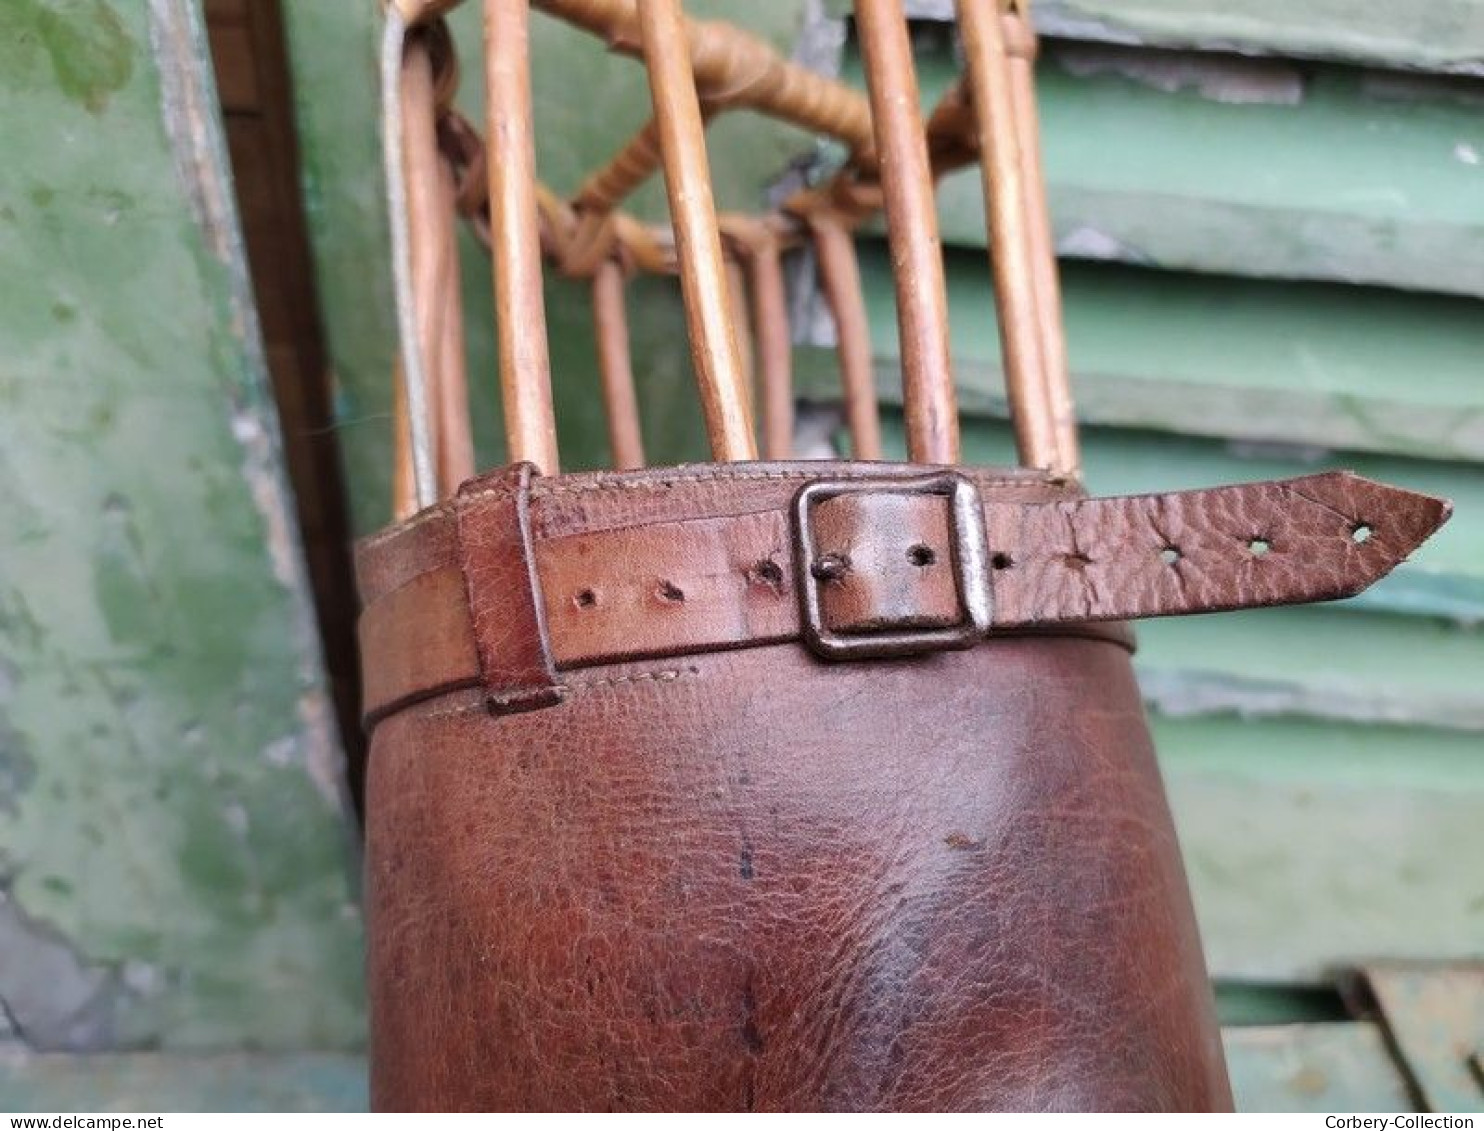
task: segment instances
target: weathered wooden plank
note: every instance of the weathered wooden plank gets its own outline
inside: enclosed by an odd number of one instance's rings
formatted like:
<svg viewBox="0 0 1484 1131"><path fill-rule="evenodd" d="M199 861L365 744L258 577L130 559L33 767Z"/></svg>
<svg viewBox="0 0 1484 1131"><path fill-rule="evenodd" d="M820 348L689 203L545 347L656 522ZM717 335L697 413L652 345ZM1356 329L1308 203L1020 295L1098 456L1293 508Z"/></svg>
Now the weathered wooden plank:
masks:
<svg viewBox="0 0 1484 1131"><path fill-rule="evenodd" d="M135 1054L95 1055L30 1055L0 1050L0 1111L17 1112L169 1113L174 1112L363 1112L367 1105L366 1064L359 1054L301 1051L281 1054L235 1053L208 1055Z"/></svg>
<svg viewBox="0 0 1484 1131"><path fill-rule="evenodd" d="M1476 0L1413 0L1391 5L1356 4L1353 0L1307 0L1299 5L1288 0L1240 0L1223 4L1202 0L1036 0L1033 11L1038 28L1045 34L1106 42L1223 49L1304 57L1346 59L1397 67L1471 74L1484 73L1484 6ZM907 10L919 19L952 20L953 0L908 0ZM839 19L849 14L852 0L826 0L826 12Z"/></svg>
<svg viewBox="0 0 1484 1131"><path fill-rule="evenodd" d="M1419 0L1383 6L1343 0L1306 0L1300 5L1281 0L1244 0L1232 5L1200 0L1040 0L1038 17L1047 33L1101 39L1112 42L1138 42L1178 46L1212 47L1307 57L1350 59L1397 67L1472 74L1484 73L1484 6L1476 0Z"/></svg>
<svg viewBox="0 0 1484 1131"><path fill-rule="evenodd" d="M1484 296L1484 223L1474 205L1484 180L1483 82L1390 75L1340 67L1051 42L1037 71L1048 192L1059 248L1063 256L1258 277L1330 280ZM945 177L939 191L942 237L946 243L983 247L985 234L980 176L971 167ZM919 75L929 100L959 75L947 34L920 37Z"/></svg>
<svg viewBox="0 0 1484 1131"><path fill-rule="evenodd" d="M1395 1112L1415 1110L1402 1073L1390 1055L1379 1026L1368 1022L1336 1022L1319 1024L1231 1027L1223 1029L1223 1041L1238 1112Z"/></svg>
<svg viewBox="0 0 1484 1131"><path fill-rule="evenodd" d="M1484 702L1479 694L1484 638L1478 630L1450 626L1436 620L1347 610L1339 605L1236 612L1211 617L1154 619L1139 625L1136 665L1146 699L1154 708L1171 715L1206 715L1231 711L1250 718L1290 714L1379 723L1406 723L1484 732Z"/></svg>
<svg viewBox="0 0 1484 1131"><path fill-rule="evenodd" d="M1484 295L1484 225L1475 204L1484 183L1484 116L1478 112L1484 89L1478 82L1406 80L1347 69L1147 55L1122 49L1066 48L1050 51L1038 71L1049 199L1062 254L1157 266L1263 277L1322 279L1472 295ZM983 245L982 195L973 169L946 178L940 193L945 241Z"/></svg>
<svg viewBox="0 0 1484 1131"><path fill-rule="evenodd" d="M1484 1108L1484 965L1478 960L1456 964L1425 962L1368 964L1360 980L1362 998L1374 1003L1376 1013L1399 1060L1405 1063L1423 1108L1431 1112L1479 1112Z"/></svg>
<svg viewBox="0 0 1484 1131"><path fill-rule="evenodd" d="M1116 265L1077 263L1063 269L1068 343L1080 416L1084 421L1238 439L1277 441L1353 451L1390 452L1439 459L1484 459L1484 384L1477 379L1477 358L1484 353L1484 309L1474 300L1333 285L1271 282L1140 270ZM968 411L1004 415L1004 396L988 266L980 254L958 249L947 256L953 348L961 402ZM900 401L895 321L886 253L879 241L866 240L860 252L881 395L895 404ZM830 352L800 355L800 386L812 396L837 396L838 382ZM817 321L806 328L817 343L825 338Z"/></svg>
<svg viewBox="0 0 1484 1131"><path fill-rule="evenodd" d="M1476 955L1484 930L1484 872L1461 864L1484 853L1484 745L1477 734L1306 719L1170 718L1155 714L1152 723L1197 909L1211 975L1218 980L1325 984L1337 969L1385 958L1466 958Z"/></svg>
<svg viewBox="0 0 1484 1131"><path fill-rule="evenodd" d="M41 1048L353 1045L363 1033L359 925L350 882L340 762L279 455L196 4L185 1L0 6L6 161L0 163L0 403L0 529L5 530L0 582L0 1007L16 1040Z"/></svg>

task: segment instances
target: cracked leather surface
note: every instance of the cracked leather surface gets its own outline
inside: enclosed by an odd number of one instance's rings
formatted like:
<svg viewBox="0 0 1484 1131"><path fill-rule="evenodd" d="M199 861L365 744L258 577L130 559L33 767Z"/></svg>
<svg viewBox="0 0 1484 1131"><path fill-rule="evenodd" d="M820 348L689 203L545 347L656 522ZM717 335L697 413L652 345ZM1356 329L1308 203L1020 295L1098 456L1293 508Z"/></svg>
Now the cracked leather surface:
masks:
<svg viewBox="0 0 1484 1131"><path fill-rule="evenodd" d="M999 639L973 650L888 663L826 664L791 643L687 658L665 665L614 665L581 672L558 707L494 718L477 690L452 693L397 713L376 727L371 752L367 828L373 1103L380 1110L1197 1110L1230 1106L1219 1040L1179 854L1124 648L1080 638Z"/></svg>

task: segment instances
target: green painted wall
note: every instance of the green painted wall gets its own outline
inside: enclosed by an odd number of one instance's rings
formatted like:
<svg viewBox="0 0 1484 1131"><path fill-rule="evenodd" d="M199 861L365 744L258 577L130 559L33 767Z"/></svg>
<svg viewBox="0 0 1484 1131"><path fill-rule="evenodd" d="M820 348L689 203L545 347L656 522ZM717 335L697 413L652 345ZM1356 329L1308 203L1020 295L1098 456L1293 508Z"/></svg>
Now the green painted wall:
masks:
<svg viewBox="0 0 1484 1131"><path fill-rule="evenodd" d="M1068 262L1062 271L1066 329L1080 416L1088 422L1225 438L1464 460L1484 458L1484 387L1477 378L1476 360L1484 343L1484 321L1474 300L1383 289L1148 270L1121 265ZM985 254L957 248L947 254L952 342L961 403L970 412L1002 414L1005 408L989 267ZM900 399L895 317L884 241L870 240L861 250L868 311L878 362L878 387L887 399ZM809 356L800 367L800 383L812 393L833 395L838 385L830 352Z"/></svg>
<svg viewBox="0 0 1484 1131"><path fill-rule="evenodd" d="M1464 80L1286 60L1154 51L1081 42L1047 41L1037 72L1048 188L1060 249L1069 258L1103 259L1161 268L1287 278L1337 280L1470 295L1484 294L1484 229L1475 203L1484 184L1484 128L1474 83ZM979 173L970 167L943 178L939 194L943 239L950 244L984 246L984 222ZM958 76L958 63L946 24L919 32L919 79L930 103ZM852 54L845 72L858 80L859 62Z"/></svg>
<svg viewBox="0 0 1484 1131"><path fill-rule="evenodd" d="M1032 10L1041 33L1105 43L1197 48L1308 58L1335 58L1381 64L1401 69L1479 75L1484 57L1484 6L1477 0L1403 0L1385 5L1346 0L1230 0L1220 3L1209 0L1035 0ZM906 0L905 9L915 16L927 19L950 19L953 0ZM840 18L850 13L852 0L824 0L826 12Z"/></svg>
<svg viewBox="0 0 1484 1131"><path fill-rule="evenodd" d="M362 1034L359 931L339 759L245 279L195 8L183 0L16 2L0 5L0 98L6 153L0 164L0 667L0 1040L39 1049L347 1046Z"/></svg>

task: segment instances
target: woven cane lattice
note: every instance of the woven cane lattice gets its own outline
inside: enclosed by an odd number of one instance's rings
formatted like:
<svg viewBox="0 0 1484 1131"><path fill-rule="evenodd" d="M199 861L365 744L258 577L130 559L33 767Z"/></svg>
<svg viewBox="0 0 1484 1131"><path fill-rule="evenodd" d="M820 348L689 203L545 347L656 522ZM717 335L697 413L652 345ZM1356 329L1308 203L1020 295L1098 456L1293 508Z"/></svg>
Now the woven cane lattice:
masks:
<svg viewBox="0 0 1484 1131"><path fill-rule="evenodd" d="M1024 3L957 0L966 71L923 119L901 0L857 0L856 18L868 93L784 59L770 44L728 23L688 19L673 0L484 0L488 141L453 106L460 68L443 16L453 3L402 0L389 9L384 59L395 252L402 277L402 379L398 384L398 516L437 499L474 471L466 406L453 219L459 216L492 252L509 457L558 470L540 278L543 263L564 275L590 281L614 466L643 466L636 397L628 356L624 282L636 272L678 275L684 293L693 362L714 459L737 460L763 457L789 459L792 434L791 341L781 257L792 249L810 247L837 328L843 402L856 459L881 456L867 325L852 232L876 213L885 211L896 284L909 456L922 463L956 463L958 437L933 186L942 174L977 161L982 171L1009 401L1022 464L1075 476L1078 462L1054 258L1042 183L1032 67L1037 44ZM568 200L535 180L527 37L530 6L582 28L647 68L655 114ZM716 115L740 109L765 113L840 141L847 154L836 174L759 215L715 213L703 129ZM664 171L672 223L645 224L622 210L631 193L655 171Z"/></svg>

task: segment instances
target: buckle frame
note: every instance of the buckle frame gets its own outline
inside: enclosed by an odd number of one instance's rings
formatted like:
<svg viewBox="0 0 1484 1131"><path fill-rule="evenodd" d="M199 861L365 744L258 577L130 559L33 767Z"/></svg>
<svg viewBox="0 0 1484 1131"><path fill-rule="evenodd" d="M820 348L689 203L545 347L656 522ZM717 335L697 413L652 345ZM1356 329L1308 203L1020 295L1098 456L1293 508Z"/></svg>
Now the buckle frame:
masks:
<svg viewBox="0 0 1484 1131"><path fill-rule="evenodd" d="M899 657L972 647L990 633L993 603L988 564L988 551L983 510L978 486L957 471L874 477L867 479L819 479L805 485L797 492L791 509L797 591L799 595L805 642L816 655L831 660ZM811 524L812 507L828 499L853 494L937 495L949 498L951 513L950 547L955 586L964 617L959 623L941 628L908 628L860 633L841 633L830 629L824 621L818 580L811 569L820 555Z"/></svg>

